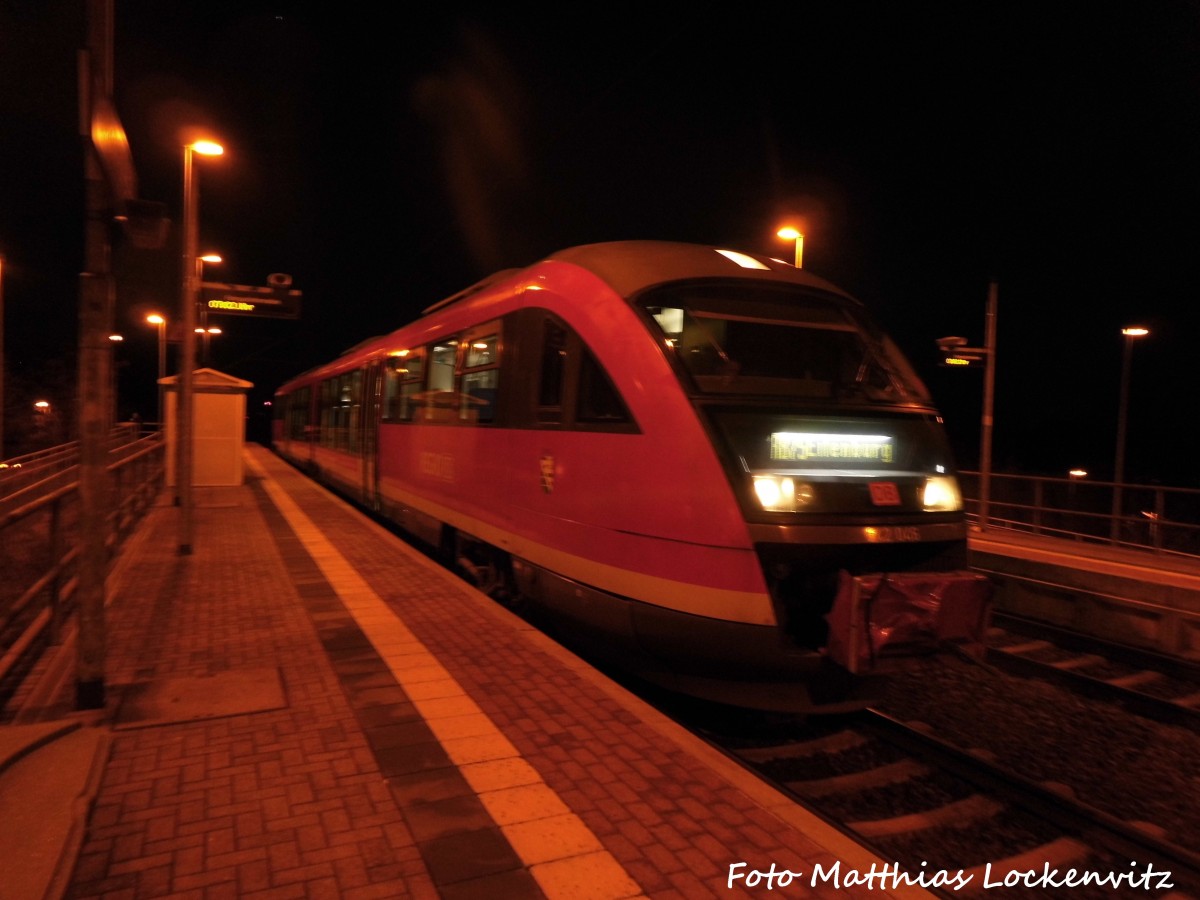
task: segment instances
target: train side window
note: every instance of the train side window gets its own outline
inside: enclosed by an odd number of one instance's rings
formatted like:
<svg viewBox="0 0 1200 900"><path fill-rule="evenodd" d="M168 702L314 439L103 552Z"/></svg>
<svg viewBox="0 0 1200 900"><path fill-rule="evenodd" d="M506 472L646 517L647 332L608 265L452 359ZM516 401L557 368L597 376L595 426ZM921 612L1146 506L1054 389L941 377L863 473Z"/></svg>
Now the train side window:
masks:
<svg viewBox="0 0 1200 900"><path fill-rule="evenodd" d="M324 380L320 386L320 444L328 448L347 450L354 453L361 453L357 431L362 399L362 370L355 370Z"/></svg>
<svg viewBox="0 0 1200 900"><path fill-rule="evenodd" d="M328 448L359 452L357 432L358 416L361 408L362 370L354 370L328 379L321 384L321 428L320 443Z"/></svg>
<svg viewBox="0 0 1200 900"><path fill-rule="evenodd" d="M462 364L458 405L458 419L464 422L492 423L495 419L497 390L499 383L500 357L500 322L493 322L467 333L463 340Z"/></svg>
<svg viewBox="0 0 1200 900"><path fill-rule="evenodd" d="M429 380L429 390L437 392L450 392L454 390L454 377L456 356L458 341L455 336L441 341L434 345L431 352Z"/></svg>
<svg viewBox="0 0 1200 900"><path fill-rule="evenodd" d="M425 364L425 347L412 350L399 351L388 357L385 372L384 420L390 422L407 422L412 421L419 402L418 394L422 391L424 384Z"/></svg>
<svg viewBox="0 0 1200 900"><path fill-rule="evenodd" d="M415 381L408 396L412 405L412 415L414 419L425 422L452 423L456 420L455 387L456 365L459 342L458 336L446 336L428 348L425 389L421 390L420 384Z"/></svg>
<svg viewBox="0 0 1200 900"><path fill-rule="evenodd" d="M293 395L286 399L286 411L287 437L292 440L302 440L308 437L310 394L310 388L306 386L297 390Z"/></svg>
<svg viewBox="0 0 1200 900"><path fill-rule="evenodd" d="M343 374L339 399L342 409L342 446L350 452L357 454L361 453L359 420L362 411L363 397L363 370L357 369Z"/></svg>
<svg viewBox="0 0 1200 900"><path fill-rule="evenodd" d="M555 316L547 313L542 321L541 336L540 376L536 391L536 424L545 427L561 427L584 430L636 430L634 419L606 371L578 333Z"/></svg>
<svg viewBox="0 0 1200 900"><path fill-rule="evenodd" d="M561 423L563 418L563 399L566 381L567 340L568 336L567 329L552 319L544 319L541 359L541 368L537 404L537 421L541 424L552 424Z"/></svg>
<svg viewBox="0 0 1200 900"><path fill-rule="evenodd" d="M324 447L335 447L335 431L337 414L334 401L337 391L336 378L323 380L320 385L319 406L320 423L319 444Z"/></svg>
<svg viewBox="0 0 1200 900"><path fill-rule="evenodd" d="M624 403L609 377L589 350L584 348L581 355L578 392L575 418L576 422L597 425L616 425L631 423L631 417Z"/></svg>

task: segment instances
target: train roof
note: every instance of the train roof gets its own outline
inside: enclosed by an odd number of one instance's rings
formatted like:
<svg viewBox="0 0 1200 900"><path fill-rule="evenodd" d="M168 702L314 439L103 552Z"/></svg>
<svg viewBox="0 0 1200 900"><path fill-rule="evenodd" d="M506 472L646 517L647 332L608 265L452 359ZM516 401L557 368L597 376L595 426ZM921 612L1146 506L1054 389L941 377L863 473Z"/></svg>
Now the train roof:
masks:
<svg viewBox="0 0 1200 900"><path fill-rule="evenodd" d="M631 297L659 284L693 280L741 278L789 282L831 293L857 305L859 301L834 284L780 259L712 245L650 240L630 240L594 243L562 249L527 267L505 269L488 276L424 309L421 315L426 316L468 300L491 286L553 262L567 263L589 271L607 284L621 297ZM311 368L291 378L284 386L325 370L386 336L369 338L344 351L339 357Z"/></svg>
<svg viewBox="0 0 1200 900"><path fill-rule="evenodd" d="M589 270L606 282L620 295L627 297L658 284L672 281L709 278L757 278L792 281L800 285L816 288L853 300L846 292L829 282L780 259L717 246L664 241L634 240L583 245L564 249L550 255L546 260L567 262Z"/></svg>

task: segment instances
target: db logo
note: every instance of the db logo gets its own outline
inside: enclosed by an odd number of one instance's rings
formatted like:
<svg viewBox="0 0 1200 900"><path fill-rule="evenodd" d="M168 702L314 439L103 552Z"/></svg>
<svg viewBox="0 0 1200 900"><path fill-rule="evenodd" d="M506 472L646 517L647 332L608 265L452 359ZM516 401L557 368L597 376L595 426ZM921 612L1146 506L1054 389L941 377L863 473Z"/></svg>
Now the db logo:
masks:
<svg viewBox="0 0 1200 900"><path fill-rule="evenodd" d="M554 474L555 464L553 456L544 453L539 460L541 485L544 492L548 494L553 491L554 481Z"/></svg>
<svg viewBox="0 0 1200 900"><path fill-rule="evenodd" d="M870 495L873 503L878 506L901 505L901 497L895 483L891 482L869 482Z"/></svg>

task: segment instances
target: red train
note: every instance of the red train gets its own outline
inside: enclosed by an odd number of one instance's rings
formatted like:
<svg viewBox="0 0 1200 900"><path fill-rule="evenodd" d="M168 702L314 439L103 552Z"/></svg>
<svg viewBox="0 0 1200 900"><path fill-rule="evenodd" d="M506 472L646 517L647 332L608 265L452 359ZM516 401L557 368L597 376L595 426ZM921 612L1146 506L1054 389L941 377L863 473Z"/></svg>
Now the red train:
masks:
<svg viewBox="0 0 1200 900"><path fill-rule="evenodd" d="M762 709L832 712L869 703L879 673L951 643L978 651L987 625L989 584L967 569L965 514L941 420L918 376L860 303L828 282L778 260L716 247L635 240L564 249L525 269L501 272L428 308L418 320L289 381L275 394L275 452L439 551L494 596L531 605L554 620L565 640L684 694Z"/></svg>

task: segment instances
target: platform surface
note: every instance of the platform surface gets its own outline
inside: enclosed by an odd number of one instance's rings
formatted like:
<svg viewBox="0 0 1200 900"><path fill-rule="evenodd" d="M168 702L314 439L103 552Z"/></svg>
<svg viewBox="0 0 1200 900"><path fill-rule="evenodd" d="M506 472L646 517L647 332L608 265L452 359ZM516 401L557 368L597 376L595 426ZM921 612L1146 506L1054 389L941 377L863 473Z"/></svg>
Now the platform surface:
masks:
<svg viewBox="0 0 1200 900"><path fill-rule="evenodd" d="M178 555L178 507L160 500L123 550L107 589L106 708L86 716L71 709L73 642L63 643L57 683L31 730L44 744L0 774L28 785L77 767L71 802L47 802L43 817L59 834L48 854L61 862L44 878L0 879L0 900L65 896L73 898L540 898L582 900L764 896L929 897L912 887L810 885L814 869L867 872L889 864L778 793L570 653L257 445L247 446L245 485L196 491L193 554ZM46 756L48 726L80 719L102 737ZM795 871L787 890L728 878L736 873ZM11 875L25 838L0 824L0 858Z"/></svg>

